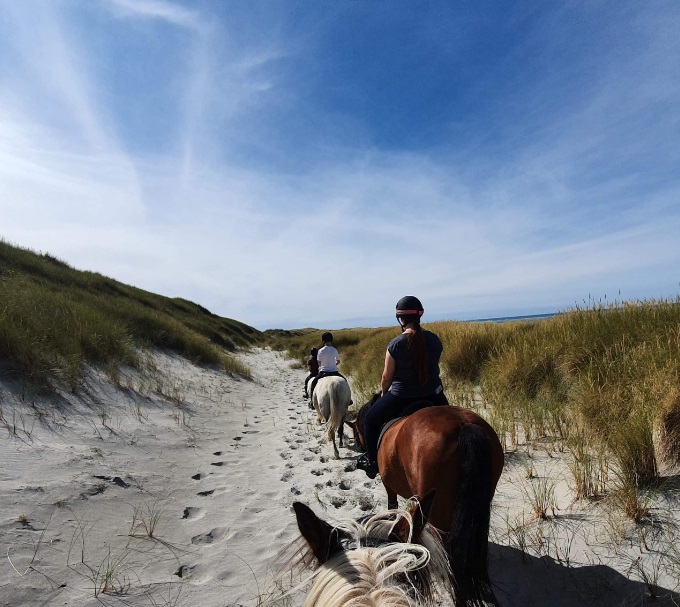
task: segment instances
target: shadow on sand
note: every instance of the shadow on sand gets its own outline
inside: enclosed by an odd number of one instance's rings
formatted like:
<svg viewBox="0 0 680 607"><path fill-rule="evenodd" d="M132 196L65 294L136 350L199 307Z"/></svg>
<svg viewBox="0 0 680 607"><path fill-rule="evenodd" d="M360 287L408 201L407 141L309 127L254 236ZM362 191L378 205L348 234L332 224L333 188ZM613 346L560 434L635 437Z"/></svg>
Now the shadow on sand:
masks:
<svg viewBox="0 0 680 607"><path fill-rule="evenodd" d="M549 557L534 557L514 548L491 543L489 560L491 580L501 607L633 607L647 605L667 607L680 605L680 593L656 586L651 589L657 597L652 597L646 584L626 577L612 568L601 564L582 566L566 566Z"/></svg>

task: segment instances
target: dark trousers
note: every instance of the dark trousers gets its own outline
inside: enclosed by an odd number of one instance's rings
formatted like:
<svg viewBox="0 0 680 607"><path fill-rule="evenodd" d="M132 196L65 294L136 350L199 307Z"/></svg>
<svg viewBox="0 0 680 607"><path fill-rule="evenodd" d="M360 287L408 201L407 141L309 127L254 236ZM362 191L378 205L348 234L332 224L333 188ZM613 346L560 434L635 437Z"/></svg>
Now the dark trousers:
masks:
<svg viewBox="0 0 680 607"><path fill-rule="evenodd" d="M307 388L309 380L315 377L319 373L310 372L310 373L306 378L304 383L305 393L308 393L308 388Z"/></svg>
<svg viewBox="0 0 680 607"><path fill-rule="evenodd" d="M410 413L427 406L449 406L448 400L442 390L437 394L432 394L428 396L404 398L396 396L389 392L386 393L380 398L367 410L364 420L364 439L369 458L373 463L377 463L378 440L381 429L386 423L403 415L409 409L411 404L423 402L423 406L410 411Z"/></svg>
<svg viewBox="0 0 680 607"><path fill-rule="evenodd" d="M346 379L342 374L337 371L319 371L312 382L311 388L309 391L309 396L311 400L314 390L319 379L324 377L335 376L343 377L341 378Z"/></svg>

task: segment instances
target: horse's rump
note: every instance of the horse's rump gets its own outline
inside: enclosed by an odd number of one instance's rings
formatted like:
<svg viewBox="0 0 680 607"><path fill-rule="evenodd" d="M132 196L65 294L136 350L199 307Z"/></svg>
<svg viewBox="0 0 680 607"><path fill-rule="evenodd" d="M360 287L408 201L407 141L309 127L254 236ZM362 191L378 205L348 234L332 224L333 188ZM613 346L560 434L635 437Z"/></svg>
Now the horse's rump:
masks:
<svg viewBox="0 0 680 607"><path fill-rule="evenodd" d="M320 422L322 418L326 421L326 436L329 441L333 441L334 451L336 459L339 455L334 439L336 432L340 440L340 445L343 446L343 426L351 400L351 392L348 382L342 376L325 376L319 379L312 396L312 402Z"/></svg>
<svg viewBox="0 0 680 607"><path fill-rule="evenodd" d="M485 479L492 495L503 467L503 452L495 431L485 420L471 410L452 406L434 406L421 409L393 425L384 436L378 457L383 482L387 488L404 497L427 494L432 489L437 489L437 495L430 518L430 523L446 533L452 524L452 507L458 490L461 473L461 455L459 441L462 429L467 423L476 426L489 438L488 448L483 455L490 463L490 474Z"/></svg>

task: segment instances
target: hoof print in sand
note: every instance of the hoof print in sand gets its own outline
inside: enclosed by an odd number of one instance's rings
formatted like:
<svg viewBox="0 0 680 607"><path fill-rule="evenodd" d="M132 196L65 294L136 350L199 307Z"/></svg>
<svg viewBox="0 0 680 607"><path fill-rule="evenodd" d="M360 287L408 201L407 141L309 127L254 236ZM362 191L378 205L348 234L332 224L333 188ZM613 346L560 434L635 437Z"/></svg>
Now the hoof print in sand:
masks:
<svg viewBox="0 0 680 607"><path fill-rule="evenodd" d="M111 483L120 487L127 488L131 486L120 477L115 475L114 477L103 475L94 475L94 479L95 478L107 481Z"/></svg>
<svg viewBox="0 0 680 607"><path fill-rule="evenodd" d="M176 576L185 579L187 579L191 577L191 573L194 568L194 566L183 565L173 574Z"/></svg>
<svg viewBox="0 0 680 607"><path fill-rule="evenodd" d="M191 477L192 479L198 481L204 478L207 476L201 473L199 473L192 476Z"/></svg>
<svg viewBox="0 0 680 607"><path fill-rule="evenodd" d="M191 584L201 584L208 581L212 578L208 573L204 571L200 564L191 566L187 565L182 565L175 573L174 575Z"/></svg>
<svg viewBox="0 0 680 607"><path fill-rule="evenodd" d="M351 484L349 480L344 479L340 482L339 487L342 490L348 490L351 488Z"/></svg>
<svg viewBox="0 0 680 607"><path fill-rule="evenodd" d="M80 494L80 498L84 500L89 498L100 494L107 490L108 486L106 483L99 483L95 485L84 491Z"/></svg>
<svg viewBox="0 0 680 607"><path fill-rule="evenodd" d="M188 520L196 520L202 518L204 515L204 509L197 507L186 507L183 514L182 518Z"/></svg>
<svg viewBox="0 0 680 607"><path fill-rule="evenodd" d="M212 462L211 465L214 466L221 466L225 465L225 462L221 461L219 462Z"/></svg>
<svg viewBox="0 0 680 607"><path fill-rule="evenodd" d="M202 497L211 496L215 491L213 488L212 490L208 490L199 492L197 495Z"/></svg>
<svg viewBox="0 0 680 607"><path fill-rule="evenodd" d="M205 534L200 534L195 536L191 538L191 543L195 545L203 545L212 544L220 541L226 534L226 529L218 527Z"/></svg>
<svg viewBox="0 0 680 607"><path fill-rule="evenodd" d="M212 454L215 456L220 456L224 453L221 451L217 451Z"/></svg>
<svg viewBox="0 0 680 607"><path fill-rule="evenodd" d="M291 487L291 492L293 495L298 496L302 494L302 491L296 487Z"/></svg>

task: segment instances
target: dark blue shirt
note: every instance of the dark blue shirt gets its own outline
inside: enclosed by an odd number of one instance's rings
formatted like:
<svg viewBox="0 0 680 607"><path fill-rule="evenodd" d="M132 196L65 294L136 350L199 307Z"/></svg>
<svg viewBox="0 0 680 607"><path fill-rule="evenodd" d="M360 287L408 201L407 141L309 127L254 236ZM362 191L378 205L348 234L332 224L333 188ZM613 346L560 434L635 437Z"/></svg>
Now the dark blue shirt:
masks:
<svg viewBox="0 0 680 607"><path fill-rule="evenodd" d="M408 346L408 334L403 333L392 340L387 349L396 362L396 368L390 389L390 392L396 396L408 398L432 395L441 384L439 372L439 362L443 347L441 341L434 333L424 330L427 358L428 380L424 386L420 384L417 372L412 360L412 356Z"/></svg>

